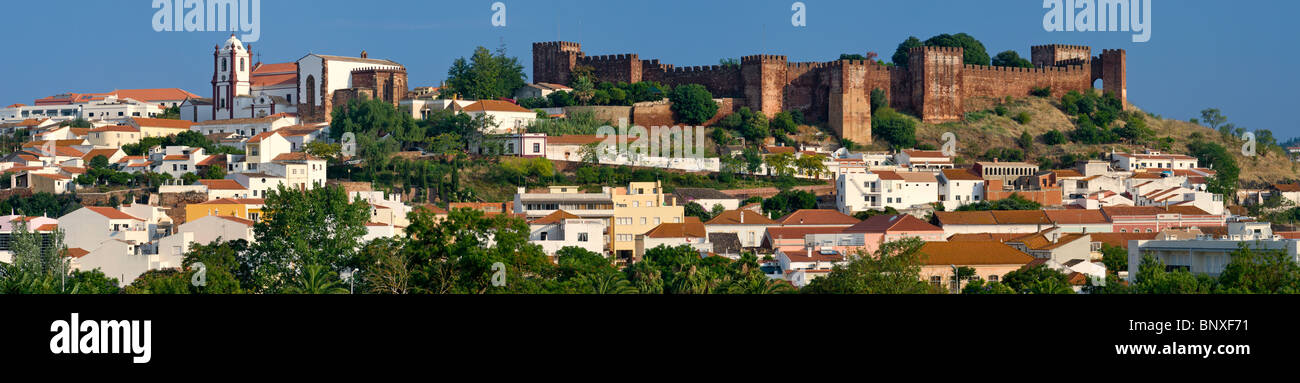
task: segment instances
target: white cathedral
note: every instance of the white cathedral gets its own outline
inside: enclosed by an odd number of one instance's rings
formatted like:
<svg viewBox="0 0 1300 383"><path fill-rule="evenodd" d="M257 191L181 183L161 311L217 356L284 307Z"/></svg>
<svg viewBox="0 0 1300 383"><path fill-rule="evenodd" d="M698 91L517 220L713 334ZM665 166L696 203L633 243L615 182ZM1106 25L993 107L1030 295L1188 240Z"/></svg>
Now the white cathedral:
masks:
<svg viewBox="0 0 1300 383"><path fill-rule="evenodd" d="M297 117L301 122L328 122L334 106L352 98L362 97L383 99L396 105L407 96L407 79L405 67L391 60L370 59L364 50L359 58L313 54L308 54L292 63L266 64L253 61L248 47L232 34L223 44L215 47L213 55L212 97L189 99L181 105L181 118L195 122L215 120L252 119L284 114Z"/></svg>

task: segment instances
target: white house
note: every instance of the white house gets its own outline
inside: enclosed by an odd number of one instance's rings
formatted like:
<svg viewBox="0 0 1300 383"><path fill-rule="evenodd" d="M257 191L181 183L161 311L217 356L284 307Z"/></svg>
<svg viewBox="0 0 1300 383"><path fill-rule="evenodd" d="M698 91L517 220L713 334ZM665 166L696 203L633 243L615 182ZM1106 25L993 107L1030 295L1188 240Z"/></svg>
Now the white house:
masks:
<svg viewBox="0 0 1300 383"><path fill-rule="evenodd" d="M742 247L747 248L756 248L761 247L763 238L768 228L781 226L776 222L759 213L745 209L727 210L705 223L706 230L709 234L722 233L733 233L737 235Z"/></svg>
<svg viewBox="0 0 1300 383"><path fill-rule="evenodd" d="M277 131L271 131L258 134L252 137L245 142L246 155L244 168L235 170L242 172L263 172L262 164L270 162L279 156L285 154L292 152L292 146L289 140Z"/></svg>
<svg viewBox="0 0 1300 383"><path fill-rule="evenodd" d="M947 211L951 211L965 205L976 203L984 200L985 182L982 178L966 169L945 169L938 175L939 189L939 200Z"/></svg>
<svg viewBox="0 0 1300 383"><path fill-rule="evenodd" d="M605 247L608 242L605 238L607 224L605 220L599 219L585 219L560 210L552 214L529 222L530 232L529 242L540 245L548 255L555 256L558 251L566 247L576 247L600 254L607 254Z"/></svg>
<svg viewBox="0 0 1300 383"><path fill-rule="evenodd" d="M713 245L708 240L708 236L704 224L694 217L687 217L686 223L663 223L646 233L635 236L635 258L638 260L642 259L646 251L660 246L675 247L686 245L690 246L701 252L707 253L713 251Z"/></svg>
<svg viewBox="0 0 1300 383"><path fill-rule="evenodd" d="M482 128L484 134L510 134L523 132L537 119L537 113L506 101L490 100L481 100L463 108L462 112L474 117L485 116L490 117L491 125Z"/></svg>
<svg viewBox="0 0 1300 383"><path fill-rule="evenodd" d="M1184 155L1166 154L1156 151L1147 150L1143 153L1138 154L1128 153L1112 153L1111 158L1114 168L1125 171L1132 171L1151 168L1176 170L1179 169L1193 169L1198 167L1198 162L1196 158Z"/></svg>
<svg viewBox="0 0 1300 383"><path fill-rule="evenodd" d="M283 177L288 187L300 190L309 190L325 186L327 172L326 161L302 152L280 154L270 162L265 164L264 169L267 173Z"/></svg>
<svg viewBox="0 0 1300 383"><path fill-rule="evenodd" d="M231 179L237 182L251 193L252 198L265 198L268 192L276 190L283 185L287 187L287 182L286 178L280 176L262 173L233 173L227 175L227 179Z"/></svg>
<svg viewBox="0 0 1300 383"><path fill-rule="evenodd" d="M64 243L71 248L96 249L104 242L112 240L119 240L137 244L149 242L149 232L145 220L109 207L84 207L59 218L60 225L68 234Z"/></svg>
<svg viewBox="0 0 1300 383"><path fill-rule="evenodd" d="M253 221L241 218L228 216L208 215L178 226L175 234L157 240L157 260L163 264L162 268L171 267L181 267L184 256L194 244L206 245L218 241L224 242L242 240L251 242L254 240Z"/></svg>

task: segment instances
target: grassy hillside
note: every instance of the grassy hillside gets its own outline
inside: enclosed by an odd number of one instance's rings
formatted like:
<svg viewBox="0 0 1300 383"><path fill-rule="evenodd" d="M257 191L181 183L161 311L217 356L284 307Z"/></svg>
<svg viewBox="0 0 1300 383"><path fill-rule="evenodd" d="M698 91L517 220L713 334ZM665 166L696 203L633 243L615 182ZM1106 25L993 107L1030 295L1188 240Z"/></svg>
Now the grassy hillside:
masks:
<svg viewBox="0 0 1300 383"><path fill-rule="evenodd" d="M1145 145L1116 144L1100 145L1086 145L1068 142L1058 145L1046 145L1041 136L1054 129L1068 135L1074 128L1074 118L1061 111L1059 99L1028 97L1014 100L983 100L982 104L1003 103L1007 112L1000 116L992 110L974 111L969 113L964 121L939 124L927 124L918 122L916 136L919 145L938 148L942 146L941 136L946 132L955 133L958 139L959 163L968 164L979 159L987 150L995 148L1020 148L1017 140L1023 132L1029 132L1034 138L1034 144L1025 151L1026 162L1037 163L1045 157L1055 161L1067 154L1092 155L1128 151L1139 151L1146 147L1157 148L1166 142L1171 153L1187 153L1187 145L1198 132L1203 140L1222 144L1236 156L1242 171L1240 180L1245 185L1300 179L1296 163L1289 161L1284 153L1275 149L1269 152L1260 151L1259 156L1248 158L1240 155L1240 149L1244 142L1226 140L1217 132L1203 126L1183 121L1163 119L1144 113L1145 122L1155 134L1155 139ZM877 142L869 146L867 150L888 150L888 143ZM1013 119L1023 111L1030 117L1028 123L1022 124ZM1141 110L1129 103L1128 110Z"/></svg>

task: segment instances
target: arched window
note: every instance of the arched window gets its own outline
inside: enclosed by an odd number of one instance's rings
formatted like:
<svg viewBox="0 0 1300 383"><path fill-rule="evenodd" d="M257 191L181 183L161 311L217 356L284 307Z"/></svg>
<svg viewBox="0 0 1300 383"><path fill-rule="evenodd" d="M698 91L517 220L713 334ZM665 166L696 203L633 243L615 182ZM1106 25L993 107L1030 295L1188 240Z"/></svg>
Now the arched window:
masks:
<svg viewBox="0 0 1300 383"><path fill-rule="evenodd" d="M239 65L239 71L241 72L245 70L245 60L244 58L240 58Z"/></svg>
<svg viewBox="0 0 1300 383"><path fill-rule="evenodd" d="M310 106L316 106L316 98L315 91L316 87L315 80L313 75L308 75L306 82L306 95L308 102L306 103Z"/></svg>
<svg viewBox="0 0 1300 383"><path fill-rule="evenodd" d="M221 71L223 72L227 71L227 62L225 58L223 58L220 60L221 66Z"/></svg>

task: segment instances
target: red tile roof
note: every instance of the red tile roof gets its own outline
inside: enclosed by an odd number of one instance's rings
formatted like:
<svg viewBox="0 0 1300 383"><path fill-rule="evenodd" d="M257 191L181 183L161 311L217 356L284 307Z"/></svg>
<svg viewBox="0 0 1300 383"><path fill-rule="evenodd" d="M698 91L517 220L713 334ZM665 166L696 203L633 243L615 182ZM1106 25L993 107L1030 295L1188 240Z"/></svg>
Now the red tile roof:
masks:
<svg viewBox="0 0 1300 383"><path fill-rule="evenodd" d="M684 223L663 223L646 233L644 237L651 238L702 238L707 237L707 231L703 223L697 220L693 221L688 220Z"/></svg>
<svg viewBox="0 0 1300 383"><path fill-rule="evenodd" d="M562 222L569 219L580 219L579 216L558 209L556 212L539 219L528 222L531 224L548 225Z"/></svg>
<svg viewBox="0 0 1300 383"><path fill-rule="evenodd" d="M882 215L874 216L844 230L843 233L882 233L907 231L911 232L920 231L937 232L942 233L943 229L920 220L910 215L902 214L904 215Z"/></svg>
<svg viewBox="0 0 1300 383"><path fill-rule="evenodd" d="M210 190L245 190L246 188L234 180L226 179L222 179L220 180L198 180L199 183L206 186Z"/></svg>
<svg viewBox="0 0 1300 383"><path fill-rule="evenodd" d="M761 214L755 212L751 210L743 209L741 210L729 210L721 213L705 224L708 225L737 225L741 224L743 213L743 220L745 225L777 225L778 223Z"/></svg>
<svg viewBox="0 0 1300 383"><path fill-rule="evenodd" d="M834 225L851 226L862 221L835 210L817 209L806 209L804 210L799 210L777 220L778 223L788 226L797 225Z"/></svg>
<svg viewBox="0 0 1300 383"><path fill-rule="evenodd" d="M1002 243L989 241L990 242L927 242L920 250L924 264L945 266L950 265L1023 265L1033 261L1034 257L1019 251L1014 248Z"/></svg>
<svg viewBox="0 0 1300 383"><path fill-rule="evenodd" d="M473 104L469 105L464 108L464 112L508 112L531 113L535 113L531 110L523 108L511 102L496 100L481 100Z"/></svg>
<svg viewBox="0 0 1300 383"><path fill-rule="evenodd" d="M133 117L132 119L136 126L156 128L179 129L189 130L193 124L193 123L189 121L180 120L145 118Z"/></svg>
<svg viewBox="0 0 1300 383"><path fill-rule="evenodd" d="M144 221L144 220L130 215L110 207L87 207L85 208L100 215L112 219L127 219L140 221Z"/></svg>
<svg viewBox="0 0 1300 383"><path fill-rule="evenodd" d="M1044 212L1052 222L1058 224L1104 224L1109 222L1104 214L1099 210L1049 210Z"/></svg>

